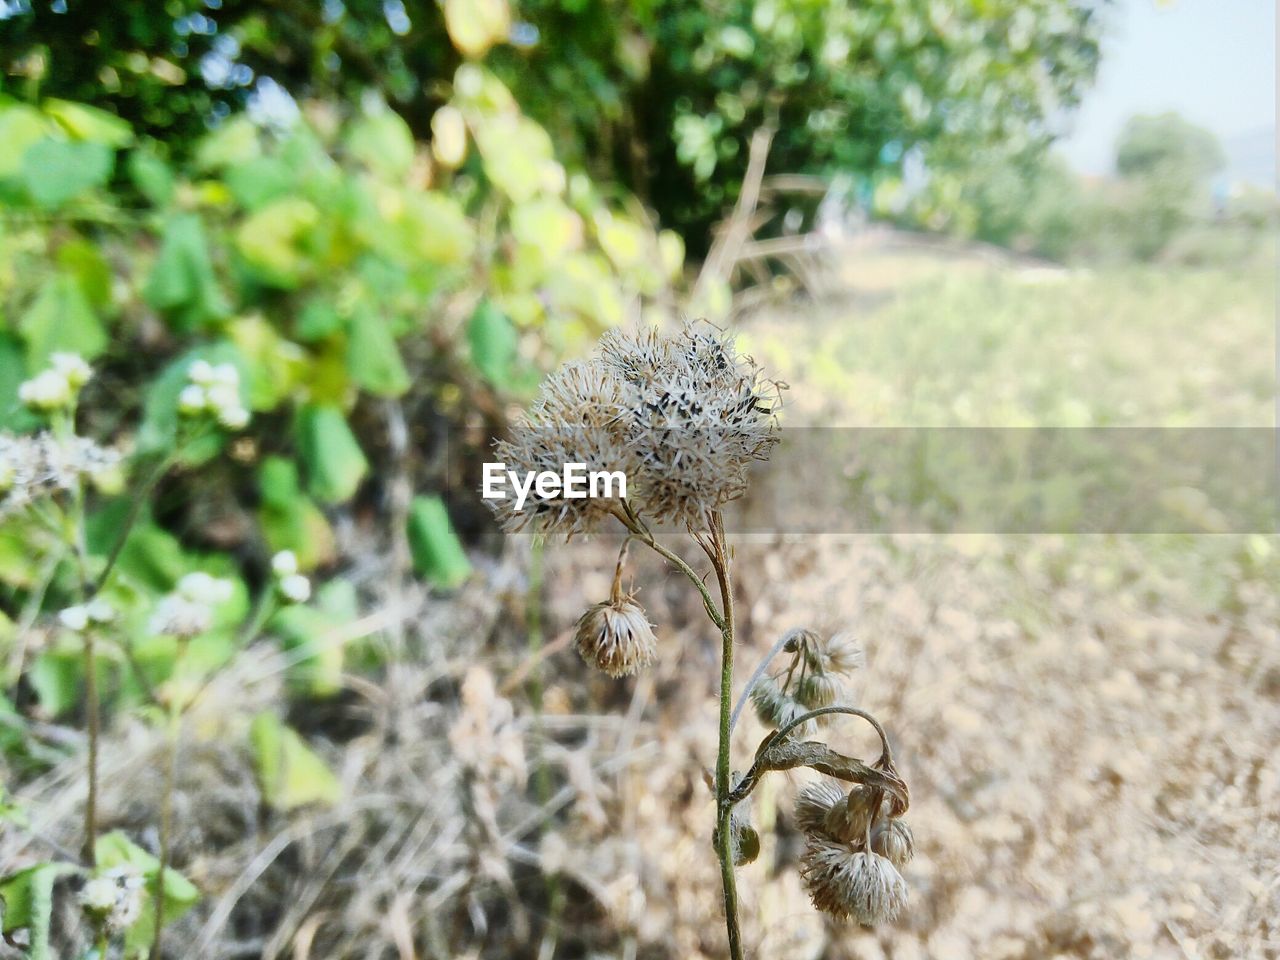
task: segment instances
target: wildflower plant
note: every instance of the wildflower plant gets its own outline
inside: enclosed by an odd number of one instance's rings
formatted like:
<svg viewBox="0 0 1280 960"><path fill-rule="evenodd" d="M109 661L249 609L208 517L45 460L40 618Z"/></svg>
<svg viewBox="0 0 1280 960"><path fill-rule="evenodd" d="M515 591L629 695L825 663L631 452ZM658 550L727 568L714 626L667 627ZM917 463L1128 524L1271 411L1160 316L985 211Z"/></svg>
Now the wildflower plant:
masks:
<svg viewBox="0 0 1280 960"><path fill-rule="evenodd" d="M126 609L138 606L136 587L118 578L123 548L156 484L196 444L215 433L243 429L249 419L236 366L193 361L175 405L179 421L178 442L168 455L151 460L100 444L76 431L79 394L94 374L88 363L74 354L53 353L47 367L19 386L18 399L45 424L35 435L0 434L0 518L21 521L53 543L49 580L68 560L71 576L55 588L75 600L53 616L60 637L76 643L81 651L87 742L87 783L82 844L78 861L37 865L52 875L74 874L81 879L77 902L100 959L119 942L131 957L145 949L152 958L160 958L163 924L194 901L195 891L169 867L176 769L183 717L213 677L208 669L186 662L190 644L226 623L236 582L197 568L179 577L171 590L152 601L142 633L174 642L170 676L154 688L136 659ZM99 835L99 658L104 655L127 666L156 708L165 734L163 793L160 798L159 848L154 868L137 869L149 856L121 834ZM307 603L312 588L293 553L284 550L271 557L271 577L239 632L240 644L254 640L281 606ZM88 501L93 493L117 494L130 492L127 514L102 553L89 550ZM35 875L31 870L0 879L7 896ZM135 488L125 486L129 472L143 474ZM33 942L45 943L49 932L33 930ZM42 945L32 956L48 956Z"/></svg>
<svg viewBox="0 0 1280 960"><path fill-rule="evenodd" d="M766 773L809 766L827 779L801 793L796 818L807 839L800 870L814 905L830 915L870 925L894 920L906 903L907 889L899 870L911 857L912 835L901 818L908 806L908 789L896 770L886 733L874 716L847 704L846 677L863 663L861 650L848 632L825 636L805 628L784 634L753 675L735 707L732 701L735 642L733 554L726 535L722 508L746 492L751 465L767 459L777 440L781 385L767 379L751 358L738 354L732 339L708 324L690 324L671 336L652 330L606 333L591 360L567 364L549 377L528 412L496 446L497 456L516 471L557 473L567 463L584 464L588 470L624 472L627 495L616 498L533 496L519 508L508 498L489 501L506 530L569 536L597 532L616 522L626 531L609 598L588 608L577 624L574 643L582 658L612 677L626 676L652 664L661 647L643 607L621 585L630 541L644 543L680 570L700 594L706 614L721 634L718 749L713 775L707 777L716 801L715 851L719 859L730 956L738 960L744 955L738 918L735 868L756 859L760 838L747 817L745 802ZM880 735L882 752L871 765L838 753L820 740L805 740L836 715L860 716ZM746 773L733 772L730 736L748 698L772 732L763 739ZM661 524L684 530L709 561L719 595L715 598L704 577L654 534ZM790 654L781 670L767 674L775 655Z"/></svg>

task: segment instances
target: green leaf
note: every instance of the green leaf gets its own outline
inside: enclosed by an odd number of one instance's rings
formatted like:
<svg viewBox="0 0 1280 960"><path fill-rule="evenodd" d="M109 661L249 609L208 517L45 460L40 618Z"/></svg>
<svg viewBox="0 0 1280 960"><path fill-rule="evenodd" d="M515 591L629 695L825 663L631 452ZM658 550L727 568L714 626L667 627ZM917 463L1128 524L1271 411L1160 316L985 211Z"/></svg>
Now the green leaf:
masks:
<svg viewBox="0 0 1280 960"><path fill-rule="evenodd" d="M370 310L361 310L349 322L348 329L347 368L354 382L375 395L387 397L398 396L409 390L410 381L388 321Z"/></svg>
<svg viewBox="0 0 1280 960"><path fill-rule="evenodd" d="M438 264L451 265L465 263L471 256L475 247L475 228L456 199L439 193L408 194L400 223L400 236L395 240L396 252L405 253Z"/></svg>
<svg viewBox="0 0 1280 960"><path fill-rule="evenodd" d="M257 128L247 116L242 114L224 122L200 142L196 154L196 166L202 170L215 170L246 163L261 155Z"/></svg>
<svg viewBox="0 0 1280 960"><path fill-rule="evenodd" d="M20 320L18 326L27 346L28 369L37 370L43 367L52 353L60 351L74 352L91 359L103 352L108 342L107 334L96 316L76 278L64 273L55 273L45 281L35 301Z"/></svg>
<svg viewBox="0 0 1280 960"><path fill-rule="evenodd" d="M101 143L43 139L26 150L22 162L22 178L28 193L37 206L47 210L55 209L81 194L108 181L114 167L114 154L111 147Z"/></svg>
<svg viewBox="0 0 1280 960"><path fill-rule="evenodd" d="M341 784L319 756L312 751L295 731L288 727L273 713L264 712L257 715L251 724L250 737L255 757L260 788L267 803L278 810L288 811L313 804L333 805L343 797Z"/></svg>
<svg viewBox="0 0 1280 960"><path fill-rule="evenodd" d="M35 658L26 674L28 682L34 691L42 711L50 717L58 717L70 710L79 701L82 670L79 655L74 651L51 650L43 652Z"/></svg>
<svg viewBox="0 0 1280 960"><path fill-rule="evenodd" d="M471 567L464 550L454 531L443 502L439 496L420 496L414 498L410 509L407 534L417 572L444 587L456 587L470 575Z"/></svg>
<svg viewBox="0 0 1280 960"><path fill-rule="evenodd" d="M17 398L19 386L27 377L27 371L22 343L15 337L0 333L0 422L4 423L6 428L19 433L26 432L40 422Z"/></svg>
<svg viewBox="0 0 1280 960"><path fill-rule="evenodd" d="M296 428L300 455L306 469L308 490L323 503L337 503L349 499L355 492L368 469L368 463L339 407L311 404L299 410Z"/></svg>
<svg viewBox="0 0 1280 960"><path fill-rule="evenodd" d="M83 239L77 238L60 245L57 252L57 262L62 271L76 279L85 297L93 309L101 311L110 309L112 305L112 291L111 270L98 247Z"/></svg>
<svg viewBox="0 0 1280 960"><path fill-rule="evenodd" d="M121 148L129 145L134 137L131 125L123 119L104 110L83 104L57 99L50 99L43 102L44 113L56 120L74 139L104 144L113 148Z"/></svg>
<svg viewBox="0 0 1280 960"><path fill-rule="evenodd" d="M323 339L341 329L343 323L342 318L331 300L323 296L319 296L306 304L302 309L297 322L296 334L299 339L310 342Z"/></svg>
<svg viewBox="0 0 1280 960"><path fill-rule="evenodd" d="M236 201L247 210L255 211L275 200L288 195L298 186L298 178L296 172L280 159L273 157L260 157L231 168L226 172L225 181Z"/></svg>
<svg viewBox="0 0 1280 960"><path fill-rule="evenodd" d="M144 288L143 297L149 305L168 314L177 329L187 332L225 316L227 306L218 288L202 222L196 214L184 213L172 216L165 225L160 253Z"/></svg>
<svg viewBox="0 0 1280 960"><path fill-rule="evenodd" d="M301 348L280 336L276 329L259 314L235 320L226 330L244 362L245 372L242 393L246 393L248 406L253 410L271 410L278 406L295 387L301 367L305 359Z"/></svg>
<svg viewBox="0 0 1280 960"><path fill-rule="evenodd" d="M174 190L174 174L168 165L149 147L141 147L130 152L126 165L126 169L131 180L142 195L154 205L160 207L167 206L172 198Z"/></svg>
<svg viewBox="0 0 1280 960"><path fill-rule="evenodd" d="M309 570L332 559L334 549L333 533L324 515L312 500L300 490L297 466L290 460L276 456L265 458L259 470L259 487L262 504L258 513L264 539L272 551L291 550L296 554L300 569Z"/></svg>
<svg viewBox="0 0 1280 960"><path fill-rule="evenodd" d="M316 697L332 696L341 690L345 649L341 629L355 620L358 614L358 605L354 586L345 578L328 581L319 591L313 604L286 606L274 617L271 624L289 655L288 681L291 688L300 694Z"/></svg>
<svg viewBox="0 0 1280 960"><path fill-rule="evenodd" d="M132 957L152 941L155 927L154 901L159 873L159 859L133 842L122 832L114 831L98 838L95 844L95 855L100 869L107 870L124 867L134 870L144 878L147 894L143 899L142 913L125 935L125 954ZM200 900L200 892L185 876L168 866L163 873L163 903L162 924L171 924Z"/></svg>
<svg viewBox="0 0 1280 960"><path fill-rule="evenodd" d="M236 247L249 265L268 283L283 288L294 288L311 268L310 256L303 242L320 221L319 211L312 203L297 197L283 197L265 206L248 217L235 231Z"/></svg>
<svg viewBox="0 0 1280 960"><path fill-rule="evenodd" d="M414 154L414 143L412 133L403 119L389 109L383 107L358 120L352 127L347 137L346 146L351 155L377 174L390 181L400 181L407 177L413 164Z"/></svg>
<svg viewBox="0 0 1280 960"><path fill-rule="evenodd" d="M488 300L482 300L470 318L467 328L467 336L473 362L487 381L494 386L502 386L509 383L512 365L517 353L518 336L514 326L504 313Z"/></svg>
<svg viewBox="0 0 1280 960"><path fill-rule="evenodd" d="M0 880L0 899L3 903L3 933L10 934L22 929L29 929L30 943L25 954L27 960L52 960L53 956L50 949L50 930L53 902L53 887L58 878L78 870L72 863L48 862L29 867Z"/></svg>
<svg viewBox="0 0 1280 960"><path fill-rule="evenodd" d="M9 104L0 106L0 143L4 143L4 149L0 151L0 178L14 176L21 171L23 157L29 148L46 137L50 130L50 121L36 109L24 104Z"/></svg>

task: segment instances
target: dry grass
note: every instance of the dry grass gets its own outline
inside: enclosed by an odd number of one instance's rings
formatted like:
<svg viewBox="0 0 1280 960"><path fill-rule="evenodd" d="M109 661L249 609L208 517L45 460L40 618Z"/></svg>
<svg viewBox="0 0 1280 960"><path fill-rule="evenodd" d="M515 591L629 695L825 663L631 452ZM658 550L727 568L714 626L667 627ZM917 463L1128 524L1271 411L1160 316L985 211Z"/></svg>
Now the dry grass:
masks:
<svg viewBox="0 0 1280 960"><path fill-rule="evenodd" d="M764 840L761 858L739 874L748 955L781 959L1277 958L1280 945L1280 659L1276 537L878 536L738 539L741 681L782 630L810 623L852 626L868 650L857 695L889 728L902 771L912 785L917 858L906 871L914 901L899 925L874 932L826 923L807 903L796 870L800 839L789 810L802 775L774 776L753 797L750 813ZM541 599L529 596L530 540L512 537L459 596L444 599L396 582L373 544L347 544L361 559L353 574L369 611L362 627L384 647L383 665L352 676L335 700L291 703L288 716L342 777L347 799L336 807L283 815L262 806L244 731L253 709L286 705L282 655L267 645L244 656L212 686L187 724L179 784L175 861L205 896L169 939L170 957L389 958L713 958L725 955L711 832L714 808L701 771L714 757L716 644L684 579L650 555L633 563L640 598L659 627L659 664L647 675L615 682L587 670L568 646L573 623L586 605L607 596L617 541L547 546ZM160 742L140 722L124 720L111 730L103 757L103 821L154 848ZM79 756L16 790L47 844L75 847L84 785ZM49 851L11 831L0 837L0 863L45 857ZM865 756L872 747L858 728L834 728L833 745ZM751 716L738 728L737 757L745 758L764 731ZM543 655L532 652L529 624L542 623Z"/></svg>

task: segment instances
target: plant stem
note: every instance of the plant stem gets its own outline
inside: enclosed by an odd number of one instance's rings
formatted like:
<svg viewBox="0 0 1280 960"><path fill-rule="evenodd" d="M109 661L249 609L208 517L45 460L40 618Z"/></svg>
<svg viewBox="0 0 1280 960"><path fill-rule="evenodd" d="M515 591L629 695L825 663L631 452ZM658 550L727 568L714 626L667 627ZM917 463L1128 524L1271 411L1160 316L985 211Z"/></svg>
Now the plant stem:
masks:
<svg viewBox="0 0 1280 960"><path fill-rule="evenodd" d="M719 740L715 776L717 811L716 849L720 862L726 925L731 960L741 960L743 955L737 908L736 880L733 856L731 784L731 723L734 644L734 610L729 553L725 542L720 514L713 514L712 525L715 547L715 568L721 596L722 626L721 676L719 694Z"/></svg>
<svg viewBox="0 0 1280 960"><path fill-rule="evenodd" d="M84 817L84 836L82 855L91 868L96 868L96 833L98 782L98 764L100 729L100 710L92 626L84 631L82 644L85 678L88 745L87 777L88 783Z"/></svg>
<svg viewBox="0 0 1280 960"><path fill-rule="evenodd" d="M175 787L175 770L181 718L181 714L176 711L170 711L163 778L161 815L159 829L159 852L154 895L154 930L148 960L160 960L165 900L165 878L170 856L170 838L172 826L172 800Z"/></svg>

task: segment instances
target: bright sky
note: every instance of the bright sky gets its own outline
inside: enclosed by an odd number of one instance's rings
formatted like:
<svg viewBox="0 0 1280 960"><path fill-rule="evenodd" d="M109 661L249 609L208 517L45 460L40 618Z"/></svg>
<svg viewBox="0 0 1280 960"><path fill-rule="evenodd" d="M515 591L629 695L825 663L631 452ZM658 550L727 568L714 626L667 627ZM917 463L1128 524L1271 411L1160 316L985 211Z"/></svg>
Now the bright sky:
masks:
<svg viewBox="0 0 1280 960"><path fill-rule="evenodd" d="M1224 143L1235 167L1269 166L1274 171L1276 107L1276 0L1117 0L1110 10L1102 63L1097 84L1087 95L1059 148L1077 170L1094 174L1111 172L1115 139L1126 119L1134 114L1174 111L1214 132Z"/></svg>

